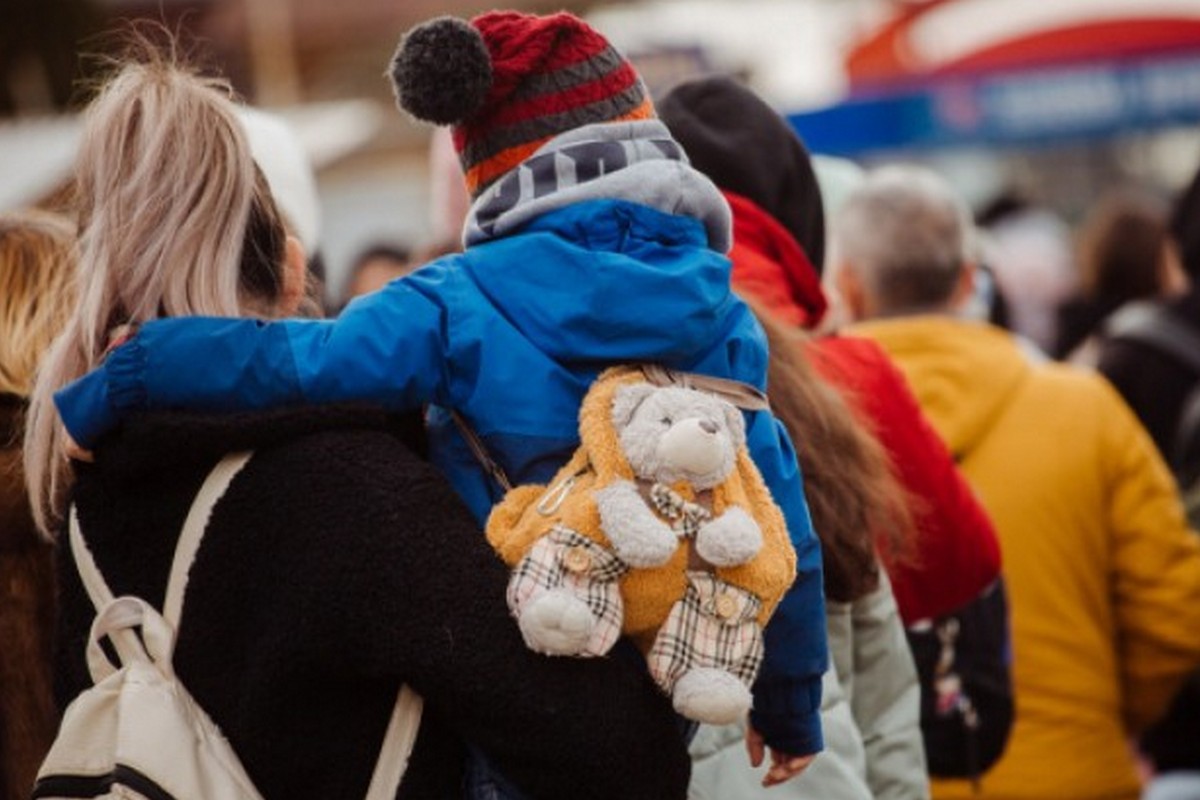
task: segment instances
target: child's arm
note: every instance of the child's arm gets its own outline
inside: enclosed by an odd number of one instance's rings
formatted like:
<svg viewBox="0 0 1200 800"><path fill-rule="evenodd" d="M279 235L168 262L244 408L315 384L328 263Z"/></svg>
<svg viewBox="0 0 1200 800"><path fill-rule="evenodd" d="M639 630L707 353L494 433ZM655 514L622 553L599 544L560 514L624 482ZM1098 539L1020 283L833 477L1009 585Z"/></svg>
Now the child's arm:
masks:
<svg viewBox="0 0 1200 800"><path fill-rule="evenodd" d="M774 752L795 757L813 754L824 748L820 722L821 678L828 665L820 546L813 530L792 445L782 425L766 412L756 413L748 429L747 442L754 461L786 519L797 558L797 579L773 614L764 631L765 657L755 686L751 724Z"/></svg>
<svg viewBox="0 0 1200 800"><path fill-rule="evenodd" d="M351 401L375 402L397 411L415 408L426 402L446 403L448 370L446 366L448 305L440 294L454 283L449 271L436 264L422 269L435 271L418 281L401 280L350 305L337 320L294 320L271 322L243 319L190 317L147 322L132 340L113 351L101 366L56 394L55 400L69 434L81 447L90 447L130 412L142 409L178 408L207 411L252 410L294 404Z"/></svg>

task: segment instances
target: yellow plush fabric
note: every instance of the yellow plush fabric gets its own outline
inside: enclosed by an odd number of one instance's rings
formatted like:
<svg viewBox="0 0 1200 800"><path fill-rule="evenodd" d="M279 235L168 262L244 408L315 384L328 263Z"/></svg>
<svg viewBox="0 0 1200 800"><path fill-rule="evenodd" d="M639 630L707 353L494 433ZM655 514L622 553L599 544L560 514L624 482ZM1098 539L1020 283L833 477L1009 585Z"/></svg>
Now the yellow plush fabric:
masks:
<svg viewBox="0 0 1200 800"><path fill-rule="evenodd" d="M584 399L580 413L581 446L548 486L524 486L513 489L493 511L485 528L489 540L506 563L514 567L537 540L559 522L608 547L612 546L602 531L593 492L621 479L635 480L635 476L621 449L611 415L615 394L621 386L645 380L638 368L613 368L602 374ZM754 593L764 602L758 621L764 625L795 578L796 560L783 516L744 447L737 455L735 472L712 491L711 507L715 517L731 506L741 506L755 519L763 533L763 547L756 557L746 564L713 570L718 577ZM688 543L682 542L670 560L660 567L633 569L620 580L625 607L624 630L646 651L653 642L654 635L686 588ZM575 481L559 506L547 515L536 507L567 480ZM688 501L697 499L685 481L671 486Z"/></svg>

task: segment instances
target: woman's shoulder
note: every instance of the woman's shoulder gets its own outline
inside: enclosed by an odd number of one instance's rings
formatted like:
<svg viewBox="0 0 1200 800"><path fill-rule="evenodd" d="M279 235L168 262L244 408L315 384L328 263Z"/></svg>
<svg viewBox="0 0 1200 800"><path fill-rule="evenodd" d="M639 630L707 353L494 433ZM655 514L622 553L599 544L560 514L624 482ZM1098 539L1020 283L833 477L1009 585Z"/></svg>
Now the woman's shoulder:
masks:
<svg viewBox="0 0 1200 800"><path fill-rule="evenodd" d="M255 503L257 498L283 498L298 521L348 518L365 536L375 524L387 526L400 513L413 525L419 525L422 520L453 519L462 504L444 476L424 458L424 435L408 424L350 424L303 433L256 449L246 470L243 494Z"/></svg>

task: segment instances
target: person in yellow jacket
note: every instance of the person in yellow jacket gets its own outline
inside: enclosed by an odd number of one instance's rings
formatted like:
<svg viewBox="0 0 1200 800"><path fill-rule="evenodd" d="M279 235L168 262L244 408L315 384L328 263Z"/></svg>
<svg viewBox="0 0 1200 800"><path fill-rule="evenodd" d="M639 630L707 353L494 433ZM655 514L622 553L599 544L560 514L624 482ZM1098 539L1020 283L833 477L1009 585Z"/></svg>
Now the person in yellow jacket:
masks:
<svg viewBox="0 0 1200 800"><path fill-rule="evenodd" d="M1011 614L1016 719L1004 756L982 779L977 795L967 782L935 782L934 798L981 797L991 800L1098 800L1138 798L1140 786L1128 741L1161 713L1188 672L1200 664L1200 538L1188 529L1174 483L1147 433L1108 382L1095 373L1040 360L1007 331L957 315L973 289L970 216L952 189L933 173L916 167L892 166L873 173L850 196L835 218L833 278L853 333L878 341L903 369L925 413L957 457L1000 533Z"/></svg>

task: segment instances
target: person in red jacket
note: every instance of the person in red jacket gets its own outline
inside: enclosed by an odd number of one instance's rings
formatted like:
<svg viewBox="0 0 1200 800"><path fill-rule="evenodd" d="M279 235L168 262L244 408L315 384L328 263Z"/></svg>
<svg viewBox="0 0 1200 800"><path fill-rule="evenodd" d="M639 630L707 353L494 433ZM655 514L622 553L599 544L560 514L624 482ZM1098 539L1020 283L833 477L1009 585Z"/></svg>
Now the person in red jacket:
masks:
<svg viewBox="0 0 1200 800"><path fill-rule="evenodd" d="M692 165L713 179L733 209L734 240L731 253L734 287L785 323L811 330L820 323L828 306L819 275L824 256L824 212L819 188L808 152L798 136L776 112L750 90L728 77L701 78L675 87L658 105L659 115L687 153ZM902 374L878 345L867 339L830 335L806 340L805 353L819 374L842 392L861 420L879 439L912 500L918 535L914 559L890 559L882 552L904 624L947 614L975 598L1000 575L999 543L991 521L955 465L954 459L923 415Z"/></svg>

